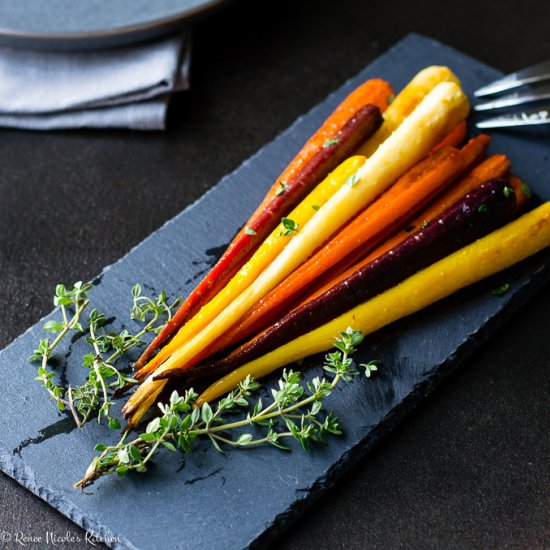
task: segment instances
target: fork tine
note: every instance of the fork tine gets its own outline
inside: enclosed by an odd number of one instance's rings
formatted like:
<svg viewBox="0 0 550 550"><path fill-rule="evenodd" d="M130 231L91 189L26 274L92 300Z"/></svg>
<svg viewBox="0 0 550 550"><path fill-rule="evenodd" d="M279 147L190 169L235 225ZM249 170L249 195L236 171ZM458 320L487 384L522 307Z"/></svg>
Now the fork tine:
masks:
<svg viewBox="0 0 550 550"><path fill-rule="evenodd" d="M550 84L543 84L525 92L518 92L497 98L488 102L477 105L473 108L477 111L484 111L515 106L542 100L550 99Z"/></svg>
<svg viewBox="0 0 550 550"><path fill-rule="evenodd" d="M506 91L528 84L540 83L550 79L550 60L538 64L508 75L487 85L480 88L474 92L474 96L479 97L496 94Z"/></svg>
<svg viewBox="0 0 550 550"><path fill-rule="evenodd" d="M528 109L518 112L511 113L488 119L476 123L476 127L480 129L500 128L504 128L550 124L550 104L543 107Z"/></svg>

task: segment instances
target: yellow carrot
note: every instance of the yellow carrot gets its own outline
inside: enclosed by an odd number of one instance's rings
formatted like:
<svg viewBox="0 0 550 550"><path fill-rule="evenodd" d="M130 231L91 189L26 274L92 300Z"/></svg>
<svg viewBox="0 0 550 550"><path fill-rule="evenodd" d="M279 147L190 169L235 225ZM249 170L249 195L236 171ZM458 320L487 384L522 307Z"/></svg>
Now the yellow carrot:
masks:
<svg viewBox="0 0 550 550"><path fill-rule="evenodd" d="M397 320L420 310L460 289L492 275L550 246L550 201L516 220L439 261L410 277L400 284L384 292L318 328L237 369L213 384L198 398L197 405L213 400L233 389L248 375L258 379L285 365L331 348L334 337L349 326L365 334L369 334Z"/></svg>
<svg viewBox="0 0 550 550"><path fill-rule="evenodd" d="M379 146L384 141L389 137L432 89L442 82L452 82L460 84L458 79L449 68L442 66L430 66L417 73L413 78L397 96L384 113L384 122L374 135L361 147L358 153L369 158Z"/></svg>
<svg viewBox="0 0 550 550"><path fill-rule="evenodd" d="M156 356L143 368L135 375L138 380L142 380L144 376L152 372L178 348L185 344L188 340L210 323L226 306L252 283L258 276L277 256L290 241L295 233L280 238L280 234L288 230L281 223L267 238L253 256L218 294L179 330L172 340L162 348ZM297 224L300 230L313 216L318 209L365 163L365 158L361 156L355 156L346 160L322 181L287 217Z"/></svg>
<svg viewBox="0 0 550 550"><path fill-rule="evenodd" d="M325 240L388 187L402 174L422 158L469 113L468 100L458 85L451 82L444 82L437 85L424 99L415 110L350 179L348 184L340 188L287 245L277 257L257 278L254 282L234 300L204 329L181 347L174 351L156 371L146 379L128 401L123 410L125 416L132 415L131 424L135 424L139 419L138 414L144 413L143 402L160 393L166 382L152 379L154 375L173 369L184 368L186 364L244 315L248 309L303 263Z"/></svg>

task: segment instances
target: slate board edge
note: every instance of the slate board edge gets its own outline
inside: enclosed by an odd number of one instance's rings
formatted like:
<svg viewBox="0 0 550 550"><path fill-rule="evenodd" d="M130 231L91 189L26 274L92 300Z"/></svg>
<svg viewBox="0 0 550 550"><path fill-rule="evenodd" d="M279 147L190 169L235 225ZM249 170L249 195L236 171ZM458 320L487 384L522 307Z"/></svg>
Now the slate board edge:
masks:
<svg viewBox="0 0 550 550"><path fill-rule="evenodd" d="M248 544L256 548L273 540L285 528L289 526L285 522L292 522L326 490L332 486L340 475L354 466L382 437L379 433L382 429L392 430L407 413L417 405L419 393L424 397L428 393L474 351L477 345L462 353L462 349L469 341L469 337L449 359L441 364L442 370L434 380L429 380L417 386L416 390L405 398L400 405L384 418L364 441L354 446L335 464L328 471L327 475L317 480L305 494L296 500L289 510L280 514L269 524L261 535ZM90 533L103 539L112 540L115 536L111 530L103 524L92 520L82 512L80 508L55 492L38 485L35 480L34 472L27 467L22 459L13 456L11 452L0 447L0 469L60 512L60 508L56 503L63 502L62 513ZM235 170L222 178L219 182L181 212L169 220L143 240L131 248L123 257L106 267L102 271L93 281L97 282L113 267L117 265L159 231L199 204L215 189L220 186L236 172L254 162L266 146L289 133L322 104L331 100L341 90L350 87L357 75L348 78L344 83L304 114L298 117L292 124L239 165ZM550 270L542 269L536 281L532 280L525 292L518 291L497 315L493 316L475 335L483 334L476 344L480 345L503 324L506 318L513 313L549 279ZM417 33L410 33L366 66L375 67L382 57L396 49L406 40L417 38L438 47L452 51L456 50L433 39ZM113 548L138 548L126 538L116 534L117 541L106 544ZM41 322L53 313L49 312L1 351L0 355ZM475 59L477 64L496 72L493 68ZM463 53L459 52L463 57L470 57Z"/></svg>
<svg viewBox="0 0 550 550"><path fill-rule="evenodd" d="M379 443L386 439L392 432L412 411L416 409L440 387L441 383L447 379L494 334L505 324L507 320L538 293L550 280L550 266L546 265L533 274L531 279L524 284L521 289L513 294L503 308L484 323L479 330L471 334L460 345L452 355L434 368L436 375L432 376L416 386L414 391L410 393L375 426L364 440L352 447L335 463L327 471L325 476L317 480L301 498L297 498L291 507L277 516L261 535L249 543L249 549L259 549L268 546L287 530L291 528L294 522L328 491L334 486L340 477L350 471Z"/></svg>

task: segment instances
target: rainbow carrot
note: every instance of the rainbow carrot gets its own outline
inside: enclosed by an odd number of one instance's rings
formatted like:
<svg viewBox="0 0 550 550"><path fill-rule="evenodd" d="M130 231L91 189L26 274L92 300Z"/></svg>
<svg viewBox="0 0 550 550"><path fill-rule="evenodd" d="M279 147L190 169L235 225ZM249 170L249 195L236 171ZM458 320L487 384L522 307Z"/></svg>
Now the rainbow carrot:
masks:
<svg viewBox="0 0 550 550"><path fill-rule="evenodd" d="M483 183L492 179L504 176L509 170L511 165L509 160L505 155L495 154L485 160L477 166L472 169L463 179L439 197L418 216L407 224L407 227L385 242L378 248L369 255L365 261L375 258L394 247L397 243L407 238L411 230L419 227L430 220L436 217L466 194L482 184Z"/></svg>
<svg viewBox="0 0 550 550"><path fill-rule="evenodd" d="M260 206L233 240L218 262L182 304L172 319L150 344L136 363L135 367L138 371L161 345L165 342L197 311L230 280L285 215L296 206L311 189L342 161L349 156L367 139L374 133L381 123L380 111L386 108L392 92L390 85L383 80L375 79L366 82L347 97L305 145L273 185Z"/></svg>
<svg viewBox="0 0 550 550"><path fill-rule="evenodd" d="M419 163L397 181L389 190L344 228L311 258L250 309L238 324L233 327L218 340L209 346L208 353L213 354L259 332L274 322L290 309L318 279L331 281L352 264L386 239L396 228L405 226L407 221L421 210L435 196L478 158L489 144L490 137L482 135L469 142L460 152L450 146L440 149ZM200 360L207 358L203 355Z"/></svg>
<svg viewBox="0 0 550 550"><path fill-rule="evenodd" d="M315 170L305 170L303 185L296 186L295 181L317 154L321 157L327 144L336 145L339 152L344 149L339 142L344 140L338 134L347 123L348 117L354 117L360 106L370 103L378 106L381 111L386 111L384 124L365 144L362 149L367 157L393 132L435 86L442 82L460 83L455 75L446 67L433 66L420 71L398 95L386 110L393 94L388 82L377 79L369 80L350 94L337 108L317 132L310 139L277 180L250 219L234 239L220 260L183 303L173 318L147 348L134 366L138 371L163 343L169 340L182 325L222 288L248 259L260 243L269 233L281 217L291 210L315 183ZM279 207L276 214L271 215L274 205ZM303 195L299 196L298 189L303 189ZM346 154L341 154L338 159L343 160ZM324 174L337 165L333 164ZM284 199L276 200L283 193ZM454 133L450 139L459 137ZM353 152L351 146L348 154Z"/></svg>
<svg viewBox="0 0 550 550"><path fill-rule="evenodd" d="M468 114L469 108L468 100L458 85L451 82L444 82L437 85L397 129L376 151L349 181L349 185L342 186L333 196L313 217L281 253L240 296L233 301L216 319L175 352L153 373L141 384L123 408L123 414L130 419L130 425L134 425L155 401L165 385L165 380L154 380L154 376L168 370L185 368L188 363L243 316L250 307L290 274L302 263L333 233L388 187L401 175L419 161Z"/></svg>
<svg viewBox="0 0 550 550"><path fill-rule="evenodd" d="M281 239L281 234L287 231L281 222L262 244L251 258L221 291L208 302L198 313L188 320L172 339L140 370L136 373L135 378L139 381L152 372L177 349L186 343L210 323L236 298L241 294L280 253L296 234L292 232ZM300 229L312 218L318 208L325 204L365 162L365 158L361 156L354 156L345 161L316 187L288 216Z"/></svg>
<svg viewBox="0 0 550 550"><path fill-rule="evenodd" d="M331 348L334 336L349 326L368 335L397 320L412 314L443 298L465 287L501 271L550 246L550 201L516 220L435 263L410 277L398 285L359 305L318 328L307 333L263 356L240 367L210 386L197 400L197 406L215 399L231 390L248 375L258 379L285 365Z"/></svg>
<svg viewBox="0 0 550 550"><path fill-rule="evenodd" d="M428 226L419 229L380 257L368 262L361 262L321 294L287 314L262 333L236 350L226 358L211 364L204 364L186 370L181 374L185 379L185 385L197 387L196 383L200 378L215 379L239 366L265 354L295 338L318 327L357 305L394 286L413 274L447 255L509 222L525 204L527 197L523 194L521 183L501 178L492 180L473 190L435 219Z"/></svg>

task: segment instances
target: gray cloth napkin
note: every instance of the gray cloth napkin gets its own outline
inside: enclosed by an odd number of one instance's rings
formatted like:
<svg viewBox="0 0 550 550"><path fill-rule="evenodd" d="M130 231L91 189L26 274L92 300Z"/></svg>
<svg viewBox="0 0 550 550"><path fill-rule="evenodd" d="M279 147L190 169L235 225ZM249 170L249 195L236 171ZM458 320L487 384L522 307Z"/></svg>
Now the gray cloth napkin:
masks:
<svg viewBox="0 0 550 550"><path fill-rule="evenodd" d="M186 34L165 38L155 42L106 50L73 52L69 51L50 52L0 48L0 126L39 130L91 127L100 128L114 127L147 130L164 129L168 102L172 93L189 88L190 36Z"/></svg>

